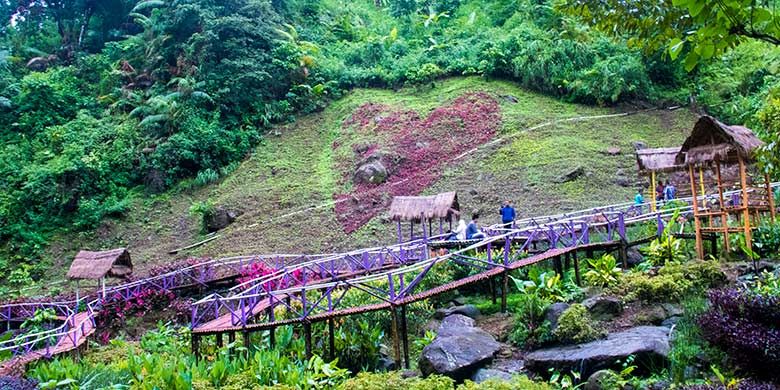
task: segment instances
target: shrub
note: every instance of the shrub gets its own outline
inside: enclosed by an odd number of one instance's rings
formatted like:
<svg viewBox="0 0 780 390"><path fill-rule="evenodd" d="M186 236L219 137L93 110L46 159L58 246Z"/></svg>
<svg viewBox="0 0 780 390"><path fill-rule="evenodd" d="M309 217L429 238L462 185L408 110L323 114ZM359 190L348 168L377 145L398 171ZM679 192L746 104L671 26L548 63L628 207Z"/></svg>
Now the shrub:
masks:
<svg viewBox="0 0 780 390"><path fill-rule="evenodd" d="M573 304L563 312L558 320L558 325L554 332L554 336L562 342L567 343L582 343L594 340L605 336L606 332L599 329L597 325L592 319L586 308L580 304Z"/></svg>
<svg viewBox="0 0 780 390"><path fill-rule="evenodd" d="M708 295L711 307L697 319L705 339L723 349L734 363L743 371L752 372L761 377L780 379L780 375L775 368L780 362L780 297L756 294L748 290L731 288L711 291Z"/></svg>
<svg viewBox="0 0 780 390"><path fill-rule="evenodd" d="M345 390L452 390L454 386L454 381L448 377L433 375L426 378L415 377L411 378L403 378L399 372L395 371L386 373L360 373L354 378L348 380L341 385L338 389Z"/></svg>
<svg viewBox="0 0 780 390"><path fill-rule="evenodd" d="M34 390L38 388L38 382L33 379L28 379L16 377L4 376L0 376L0 389L7 390Z"/></svg>
<svg viewBox="0 0 780 390"><path fill-rule="evenodd" d="M660 268L657 275L653 276L639 272L630 272L623 275L621 283L610 288L611 293L618 296L622 296L625 301L644 300L650 302L679 302L690 293L719 286L725 282L726 278L720 269L717 261L693 261L686 263L670 263Z"/></svg>
<svg viewBox="0 0 780 390"><path fill-rule="evenodd" d="M596 259L588 260L591 269L584 274L585 278L589 285L600 287L607 287L616 283L621 275L621 268L617 267L616 259L610 254L606 254Z"/></svg>
<svg viewBox="0 0 780 390"><path fill-rule="evenodd" d="M651 241L648 247L642 249L642 251L650 262L655 265L661 265L667 262L684 261L685 259L685 249L683 241L665 232L662 236Z"/></svg>
<svg viewBox="0 0 780 390"><path fill-rule="evenodd" d="M552 390L554 387L547 383L541 382L535 382L524 375L520 376L515 376L510 380L490 379L480 383L476 383L470 380L467 380L462 384L457 387L457 390Z"/></svg>
<svg viewBox="0 0 780 390"><path fill-rule="evenodd" d="M780 250L780 223L774 224L766 224L759 227L753 234L753 246L758 254L763 257L776 256Z"/></svg>
<svg viewBox="0 0 780 390"><path fill-rule="evenodd" d="M558 302L566 301L566 293L563 289L562 276L552 271L542 271L539 267L534 267L529 270L527 280L518 279L510 276L518 290L527 294L537 295L542 299Z"/></svg>
<svg viewBox="0 0 780 390"><path fill-rule="evenodd" d="M213 216L216 210L215 205L212 201L208 200L203 201L199 201L192 204L189 210L191 215L196 216L200 218L201 227L202 231L206 232L207 228L208 220Z"/></svg>
<svg viewBox="0 0 780 390"><path fill-rule="evenodd" d="M509 341L515 345L530 349L548 342L551 338L549 322L544 321L544 312L551 302L542 298L536 294L525 294L520 297L518 304L513 308L515 312L514 321L514 326L508 337Z"/></svg>

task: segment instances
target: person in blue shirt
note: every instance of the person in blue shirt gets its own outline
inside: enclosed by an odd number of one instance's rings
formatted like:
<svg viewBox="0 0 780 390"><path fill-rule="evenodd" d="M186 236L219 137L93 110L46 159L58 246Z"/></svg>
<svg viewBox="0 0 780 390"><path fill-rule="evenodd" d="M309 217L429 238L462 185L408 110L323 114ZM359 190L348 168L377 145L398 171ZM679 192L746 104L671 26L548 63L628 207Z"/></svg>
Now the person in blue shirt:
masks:
<svg viewBox="0 0 780 390"><path fill-rule="evenodd" d="M644 203L644 198L642 194L642 190L638 189L636 194L634 198L634 206L641 215L642 210L642 206Z"/></svg>
<svg viewBox="0 0 780 390"><path fill-rule="evenodd" d="M479 218L478 214L473 214L472 219L468 225L466 229L466 239L468 240L485 238L487 236L482 232L481 232L478 226L478 218Z"/></svg>
<svg viewBox="0 0 780 390"><path fill-rule="evenodd" d="M674 200L676 196L676 188L671 181L667 181L666 186L664 189L664 200L668 202L669 201Z"/></svg>
<svg viewBox="0 0 780 390"><path fill-rule="evenodd" d="M515 209L512 206L510 200L507 200L504 204L500 210L501 219L502 223L506 227L511 227L511 223L514 222L516 215Z"/></svg>

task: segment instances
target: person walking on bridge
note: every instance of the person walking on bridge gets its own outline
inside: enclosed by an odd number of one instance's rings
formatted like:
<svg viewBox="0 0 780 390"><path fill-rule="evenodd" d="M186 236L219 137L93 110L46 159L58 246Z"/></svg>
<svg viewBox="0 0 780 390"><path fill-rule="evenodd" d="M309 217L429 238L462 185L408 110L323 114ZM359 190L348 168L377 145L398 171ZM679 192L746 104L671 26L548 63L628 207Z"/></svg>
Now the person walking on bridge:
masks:
<svg viewBox="0 0 780 390"><path fill-rule="evenodd" d="M507 228L511 228L516 216L515 208L513 208L510 200L506 200L501 209L500 210L502 225Z"/></svg>

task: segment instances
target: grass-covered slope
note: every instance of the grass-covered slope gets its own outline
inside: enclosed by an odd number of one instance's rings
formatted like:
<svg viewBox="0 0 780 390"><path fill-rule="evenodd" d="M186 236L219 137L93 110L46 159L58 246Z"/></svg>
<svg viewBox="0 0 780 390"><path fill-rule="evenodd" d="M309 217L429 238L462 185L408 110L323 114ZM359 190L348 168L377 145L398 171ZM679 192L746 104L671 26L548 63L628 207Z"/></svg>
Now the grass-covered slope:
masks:
<svg viewBox="0 0 780 390"><path fill-rule="evenodd" d="M54 238L50 254L59 266L52 270L52 278L60 278L72 255L80 248L98 249L119 246L129 246L138 270L186 256L222 256L253 253L317 253L393 241L394 228L382 212L351 234L346 233L335 212L334 199L358 189L345 180L345 157L351 152L342 145L355 144L355 132L347 120L361 107L368 103L381 104L390 110L414 111L422 118L468 93L483 92L501 108L498 125L487 143L470 145L461 152L477 149L455 161L456 155L437 159L436 166L441 172L424 193L457 190L464 211L480 210L484 213L483 224L496 222L499 203L506 198L513 199L521 216L543 214L629 200L636 187L622 187L615 183L620 171L631 183L637 180L632 142L641 141L656 147L680 144L696 115L684 110L651 110L627 116L561 121L570 118L617 114L634 108L599 108L570 104L521 89L512 83L472 77L437 81L433 87L392 90L359 89L332 103L323 111L303 117L291 124L276 128L260 146L231 173L217 182L202 188L190 188L186 184L159 196L138 195L133 199L131 211L122 220L106 220L97 231ZM168 251L202 239L199 219L188 212L193 203L205 201L240 210L244 213L229 227L219 232L220 238L192 250L171 256ZM359 136L384 148L390 148L388 137L368 132ZM558 184L558 177L580 166L586 173L574 180ZM622 152L614 157L605 153L609 147L618 147Z"/></svg>

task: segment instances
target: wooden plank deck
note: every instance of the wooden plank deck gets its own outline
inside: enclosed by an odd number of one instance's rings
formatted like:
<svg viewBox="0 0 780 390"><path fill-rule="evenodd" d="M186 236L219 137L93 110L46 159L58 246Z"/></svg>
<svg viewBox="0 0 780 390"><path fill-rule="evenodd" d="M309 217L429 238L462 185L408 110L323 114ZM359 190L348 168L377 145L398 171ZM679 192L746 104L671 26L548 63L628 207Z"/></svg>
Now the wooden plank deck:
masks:
<svg viewBox="0 0 780 390"><path fill-rule="evenodd" d="M32 362L48 356L53 356L76 349L85 343L88 339L95 331L92 320L89 312L82 312L76 314L73 318L72 323L74 327L58 340L57 344L48 349L44 348L32 351L23 355L18 356L0 364L0 376L5 375L14 375L23 373L26 365Z"/></svg>

